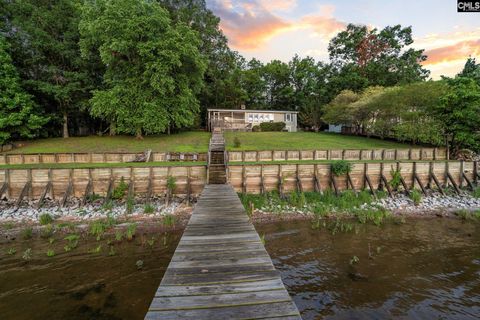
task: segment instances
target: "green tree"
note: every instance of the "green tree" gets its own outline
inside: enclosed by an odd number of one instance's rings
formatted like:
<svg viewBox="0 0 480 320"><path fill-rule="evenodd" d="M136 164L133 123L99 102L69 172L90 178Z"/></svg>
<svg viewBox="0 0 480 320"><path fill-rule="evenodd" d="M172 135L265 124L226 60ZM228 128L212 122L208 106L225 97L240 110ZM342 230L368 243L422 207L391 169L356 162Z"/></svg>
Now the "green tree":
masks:
<svg viewBox="0 0 480 320"><path fill-rule="evenodd" d="M466 62L463 69L457 76L470 78L474 79L480 86L480 63L477 64L475 58L469 57Z"/></svg>
<svg viewBox="0 0 480 320"><path fill-rule="evenodd" d="M266 64L262 69L262 75L266 85L266 94L267 108L270 110L295 110L294 93L293 87L290 78L290 68L287 64L278 60L274 60Z"/></svg>
<svg viewBox="0 0 480 320"><path fill-rule="evenodd" d="M140 138L143 134L153 134L168 131L173 127L187 127L192 125L199 110L199 103L197 96L201 89L203 76L206 66L204 57L200 54L199 49L201 43L198 34L181 21L173 22L168 13L158 2L127 0L110 1L106 0L91 0L84 4L80 26L82 51L84 55L93 48L97 48L102 61L106 67L104 79L104 89L93 91L91 114L114 122L118 132L133 134Z"/></svg>
<svg viewBox="0 0 480 320"><path fill-rule="evenodd" d="M243 85L243 71L245 63L244 58L236 52L229 48L227 39L220 28L220 19L216 16L208 9L204 0L159 0L159 2L167 8L171 14L173 20L185 23L198 33L201 39L200 51L207 61L207 67L204 76L204 84L201 91L198 95L201 107L202 120L205 119L206 108L210 107L221 108L237 108L248 100L247 95Z"/></svg>
<svg viewBox="0 0 480 320"><path fill-rule="evenodd" d="M445 94L441 97L441 103L434 109L436 118L439 120L441 132L449 149L456 151L462 148L469 148L479 152L480 148L480 87L473 78L457 77L453 79L446 79L449 88Z"/></svg>
<svg viewBox="0 0 480 320"><path fill-rule="evenodd" d="M267 89L267 85L265 80L263 77L263 69L264 65L258 60L252 58L247 64L243 72L243 87L246 93L246 106L251 109L266 109L267 107L266 95Z"/></svg>
<svg viewBox="0 0 480 320"><path fill-rule="evenodd" d="M341 74L341 69L348 68L349 72L361 77L365 78L367 82L366 86L384 86L384 87L414 82L425 79L429 76L429 71L423 68L420 62L425 61L427 57L423 54L424 50L416 50L408 47L413 44L412 32L411 27L404 28L399 25L392 26L388 26L381 30L375 29L369 30L367 26L363 25L359 25L349 24L346 29L335 36L330 42L328 48L330 58L335 69Z"/></svg>
<svg viewBox="0 0 480 320"><path fill-rule="evenodd" d="M13 65L11 57L8 51L8 46L4 37L0 35L0 146L12 138L31 138L37 135L39 130L49 119L38 114L30 95L26 94L20 84L20 79L17 71Z"/></svg>
<svg viewBox="0 0 480 320"><path fill-rule="evenodd" d="M327 123L331 124L340 125L346 125L353 126L355 121L355 109L351 106L354 102L358 101L360 95L350 90L344 90L333 99L325 108L325 112L322 119Z"/></svg>
<svg viewBox="0 0 480 320"><path fill-rule="evenodd" d="M69 137L69 124L72 120L70 115L77 115L84 106L89 97L89 91L92 87L91 80L88 74L88 68L84 64L84 60L80 57L78 44L79 38L78 24L80 16L79 8L76 1L70 0L19 0L7 2L8 20L6 33L13 44L12 53L26 89L34 96L37 103L45 108L45 112L53 113L55 122L62 124L62 132L64 137Z"/></svg>

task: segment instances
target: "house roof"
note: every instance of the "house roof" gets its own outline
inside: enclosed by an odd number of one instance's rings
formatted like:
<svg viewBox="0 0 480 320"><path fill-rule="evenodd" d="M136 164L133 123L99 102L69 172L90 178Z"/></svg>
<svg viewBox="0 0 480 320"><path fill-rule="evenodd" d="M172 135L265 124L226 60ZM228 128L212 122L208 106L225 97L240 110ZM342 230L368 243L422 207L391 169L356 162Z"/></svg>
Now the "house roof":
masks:
<svg viewBox="0 0 480 320"><path fill-rule="evenodd" d="M292 111L284 110L286 111L274 110L261 110L241 109L209 109L211 108L207 109L208 112L212 111L227 112L242 113L246 112L265 113L300 113L296 111Z"/></svg>

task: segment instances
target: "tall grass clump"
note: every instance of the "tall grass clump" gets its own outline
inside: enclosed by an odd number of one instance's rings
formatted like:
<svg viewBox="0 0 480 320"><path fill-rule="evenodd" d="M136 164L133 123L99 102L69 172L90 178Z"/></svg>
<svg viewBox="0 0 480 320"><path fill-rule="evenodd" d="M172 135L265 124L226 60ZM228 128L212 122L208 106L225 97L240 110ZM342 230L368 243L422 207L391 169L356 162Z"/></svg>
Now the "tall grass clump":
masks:
<svg viewBox="0 0 480 320"><path fill-rule="evenodd" d="M402 179L401 172L401 168L396 169L395 170L393 166L391 168L391 174L392 178L389 183L389 184L393 190L397 190L401 183L401 177Z"/></svg>
<svg viewBox="0 0 480 320"><path fill-rule="evenodd" d="M476 187L472 192L472 196L476 198L480 198L480 187Z"/></svg>
<svg viewBox="0 0 480 320"><path fill-rule="evenodd" d="M416 189L413 189L410 193L410 198L413 202L415 206L421 205L420 204L422 200L422 195L420 191Z"/></svg>
<svg viewBox="0 0 480 320"><path fill-rule="evenodd" d="M53 218L50 214L46 213L39 215L39 223L42 225L47 225L52 223L54 219Z"/></svg>
<svg viewBox="0 0 480 320"><path fill-rule="evenodd" d="M112 199L118 200L123 199L123 198L125 194L128 189L128 185L125 181L123 176L122 176L119 184L114 189L112 193Z"/></svg>
<svg viewBox="0 0 480 320"><path fill-rule="evenodd" d="M383 221L391 216L391 213L387 210L382 207L377 207L375 208L357 209L353 211L353 214L360 223L364 224L368 222L371 222L378 226L379 225L381 225Z"/></svg>

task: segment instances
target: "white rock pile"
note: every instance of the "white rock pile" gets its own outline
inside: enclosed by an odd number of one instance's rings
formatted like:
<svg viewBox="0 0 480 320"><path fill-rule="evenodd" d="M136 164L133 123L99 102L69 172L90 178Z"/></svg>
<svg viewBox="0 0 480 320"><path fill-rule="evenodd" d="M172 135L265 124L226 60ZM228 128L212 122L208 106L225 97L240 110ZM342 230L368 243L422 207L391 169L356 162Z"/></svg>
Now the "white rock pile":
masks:
<svg viewBox="0 0 480 320"><path fill-rule="evenodd" d="M37 222L40 216L47 213L56 219L61 218L67 220L79 221L86 220L91 220L108 217L119 217L127 215L127 211L125 202L112 202L112 206L104 206L101 201L95 201L84 206L80 206L80 199L72 199L66 207L60 207L57 202L51 201L47 201L40 209L36 209L37 205L37 201L31 201L24 203L19 208L15 208L14 201L3 201L0 205L0 222L10 221L21 222ZM155 198L149 203L153 209L153 213L144 213L145 205L139 201L133 207L133 209L129 216L158 216L170 214L174 214L177 210L184 206L183 199L174 199L167 205L163 198Z"/></svg>
<svg viewBox="0 0 480 320"><path fill-rule="evenodd" d="M423 197L418 206L416 206L412 200L407 196L402 194L398 194L393 198L387 198L376 201L373 205L379 205L389 210L396 211L403 211L410 212L414 211L419 212L425 211L446 210L460 210L464 209L471 210L475 210L480 209L480 198L475 198L470 195L450 195L444 196L438 193Z"/></svg>

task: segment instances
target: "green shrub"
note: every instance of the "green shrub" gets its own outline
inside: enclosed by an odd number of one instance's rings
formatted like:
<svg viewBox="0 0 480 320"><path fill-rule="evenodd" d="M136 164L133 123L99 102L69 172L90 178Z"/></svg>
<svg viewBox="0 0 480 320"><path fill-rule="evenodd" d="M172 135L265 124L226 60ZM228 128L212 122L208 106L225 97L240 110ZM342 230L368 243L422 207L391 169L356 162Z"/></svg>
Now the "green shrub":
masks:
<svg viewBox="0 0 480 320"><path fill-rule="evenodd" d="M135 201L133 197L128 197L126 203L126 214L132 214L134 209Z"/></svg>
<svg viewBox="0 0 480 320"><path fill-rule="evenodd" d="M107 227L107 225L104 221L98 220L100 221L95 221L90 223L90 231L89 229L90 234L96 237L97 241L99 241L104 233Z"/></svg>
<svg viewBox="0 0 480 320"><path fill-rule="evenodd" d="M33 229L30 227L27 228L22 231L22 236L24 240L27 240L32 238L33 233Z"/></svg>
<svg viewBox="0 0 480 320"><path fill-rule="evenodd" d="M125 194L128 189L128 184L124 181L124 177L121 177L121 180L119 184L114 189L112 193L112 199L114 199L119 200L123 198Z"/></svg>
<svg viewBox="0 0 480 320"><path fill-rule="evenodd" d="M480 210L478 210L474 212L464 209L463 209L455 212L455 216L456 215L463 220L473 220L480 219Z"/></svg>
<svg viewBox="0 0 480 320"><path fill-rule="evenodd" d="M47 239L52 237L55 231L55 227L53 225L49 224L43 229L42 230L40 234L40 237L44 239Z"/></svg>
<svg viewBox="0 0 480 320"><path fill-rule="evenodd" d="M175 216L170 214L166 214L168 215L165 215L162 221L163 225L166 226L173 226L175 223Z"/></svg>
<svg viewBox="0 0 480 320"><path fill-rule="evenodd" d="M352 166L353 165L349 162L344 160L338 160L340 161L336 161L331 164L331 168L333 175L338 176L346 175L346 174L351 172Z"/></svg>
<svg viewBox="0 0 480 320"><path fill-rule="evenodd" d="M476 198L480 198L480 187L476 187L472 192L472 196Z"/></svg>
<svg viewBox="0 0 480 320"><path fill-rule="evenodd" d="M152 205L148 203L144 205L144 214L153 214L155 210L155 207Z"/></svg>
<svg viewBox="0 0 480 320"><path fill-rule="evenodd" d="M241 146L241 142L239 138L237 137L235 137L233 142L234 146L234 148L239 148Z"/></svg>
<svg viewBox="0 0 480 320"><path fill-rule="evenodd" d="M173 194L174 190L175 192L176 184L176 178L173 176L168 176L167 181L167 189L169 192L169 194Z"/></svg>
<svg viewBox="0 0 480 320"><path fill-rule="evenodd" d="M289 201L290 205L291 205L298 208L303 208L306 202L305 194L302 192L293 192L290 194Z"/></svg>
<svg viewBox="0 0 480 320"><path fill-rule="evenodd" d="M259 125L256 125L252 127L252 132L260 132L261 130L261 129Z"/></svg>
<svg viewBox="0 0 480 320"><path fill-rule="evenodd" d="M401 183L401 168L395 169L394 169L392 165L391 170L391 174L392 178L389 184L394 190L397 190Z"/></svg>
<svg viewBox="0 0 480 320"><path fill-rule="evenodd" d="M420 191L416 189L412 190L411 190L410 194L410 198L414 203L417 207L419 205L422 199L422 195Z"/></svg>
<svg viewBox="0 0 480 320"><path fill-rule="evenodd" d="M287 125L283 122L264 122L260 124L260 130L263 132L279 132L284 130L286 126Z"/></svg>
<svg viewBox="0 0 480 320"><path fill-rule="evenodd" d="M64 250L67 252L68 252L77 247L78 243L78 241L80 238L80 236L76 234L72 234L67 236L63 239L68 241L68 244L64 246Z"/></svg>
<svg viewBox="0 0 480 320"><path fill-rule="evenodd" d="M125 235L127 240L130 241L132 240L135 235L137 226L136 222L128 225Z"/></svg>
<svg viewBox="0 0 480 320"><path fill-rule="evenodd" d="M52 223L54 219L53 218L50 214L46 213L39 215L39 223L42 225L46 225Z"/></svg>
<svg viewBox="0 0 480 320"><path fill-rule="evenodd" d="M354 215L360 223L365 224L363 223L372 222L377 226L382 223L384 219L390 217L391 213L387 210L383 208L379 207L377 208L359 209L353 211Z"/></svg>

